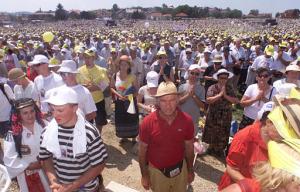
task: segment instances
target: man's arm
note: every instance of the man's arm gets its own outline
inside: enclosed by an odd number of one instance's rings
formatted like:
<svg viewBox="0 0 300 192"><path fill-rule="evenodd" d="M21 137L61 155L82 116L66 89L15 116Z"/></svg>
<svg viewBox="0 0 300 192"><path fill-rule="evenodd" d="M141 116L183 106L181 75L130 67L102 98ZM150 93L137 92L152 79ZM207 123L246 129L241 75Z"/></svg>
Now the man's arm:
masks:
<svg viewBox="0 0 300 192"><path fill-rule="evenodd" d="M106 164L102 163L98 165L90 168L80 177L71 183L71 184L64 185L63 184L61 188L59 188L59 192L68 191L74 191L78 189L82 186L84 185L96 177L103 171L105 165Z"/></svg>
<svg viewBox="0 0 300 192"><path fill-rule="evenodd" d="M96 118L96 112L95 111L90 113L89 113L85 115L86 120L89 121L90 121Z"/></svg>
<svg viewBox="0 0 300 192"><path fill-rule="evenodd" d="M194 172L193 166L194 152L194 147L193 143L194 139L189 140L185 141L185 157L187 165L188 173L188 181L189 183L193 182L195 174L194 176Z"/></svg>
<svg viewBox="0 0 300 192"><path fill-rule="evenodd" d="M238 168L237 168L227 165L226 170L226 171L233 181L236 182L241 180L245 178L241 173Z"/></svg>
<svg viewBox="0 0 300 192"><path fill-rule="evenodd" d="M61 187L61 183L60 185L59 182L57 178L53 164L53 160L51 156L50 158L49 158L45 160L41 160L41 165L43 169L47 176L50 183L50 188L54 191L59 191L57 190Z"/></svg>
<svg viewBox="0 0 300 192"><path fill-rule="evenodd" d="M150 178L148 169L147 164L147 157L146 159L147 149L148 145L145 143L141 141L139 143L139 155L138 153L139 159L139 163L141 174L142 175L141 182L143 186L146 190L149 190L150 186Z"/></svg>

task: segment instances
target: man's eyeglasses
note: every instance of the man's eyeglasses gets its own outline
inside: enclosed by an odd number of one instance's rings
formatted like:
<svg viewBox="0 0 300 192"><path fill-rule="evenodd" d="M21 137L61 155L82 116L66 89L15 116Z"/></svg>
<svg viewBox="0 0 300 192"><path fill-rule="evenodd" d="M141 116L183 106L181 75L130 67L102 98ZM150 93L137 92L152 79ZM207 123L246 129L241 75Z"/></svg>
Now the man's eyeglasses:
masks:
<svg viewBox="0 0 300 192"><path fill-rule="evenodd" d="M195 76L199 76L201 74L197 72L190 72L191 75Z"/></svg>

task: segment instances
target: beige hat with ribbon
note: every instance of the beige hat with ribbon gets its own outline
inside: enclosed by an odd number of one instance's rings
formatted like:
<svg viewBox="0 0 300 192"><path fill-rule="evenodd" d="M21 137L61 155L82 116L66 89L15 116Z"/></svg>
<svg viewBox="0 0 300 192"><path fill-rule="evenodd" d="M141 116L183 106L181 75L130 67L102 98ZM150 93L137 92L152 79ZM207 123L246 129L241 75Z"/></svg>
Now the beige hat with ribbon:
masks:
<svg viewBox="0 0 300 192"><path fill-rule="evenodd" d="M157 91L157 95L156 93L155 97L159 97L172 94L178 94L177 89L174 83L169 81L167 82L161 82L158 87Z"/></svg>

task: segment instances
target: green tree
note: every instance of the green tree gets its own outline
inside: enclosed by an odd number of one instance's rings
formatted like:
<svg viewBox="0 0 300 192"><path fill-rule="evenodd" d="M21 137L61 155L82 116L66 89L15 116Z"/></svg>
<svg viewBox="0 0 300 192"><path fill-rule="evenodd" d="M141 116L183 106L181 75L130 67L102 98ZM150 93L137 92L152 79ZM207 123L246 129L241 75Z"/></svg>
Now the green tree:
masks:
<svg viewBox="0 0 300 192"><path fill-rule="evenodd" d="M279 18L280 17L280 13L278 11L275 15L275 18Z"/></svg>
<svg viewBox="0 0 300 192"><path fill-rule="evenodd" d="M134 11L131 16L132 19L145 19L146 17L146 15L142 12Z"/></svg>
<svg viewBox="0 0 300 192"><path fill-rule="evenodd" d="M243 15L241 10L239 10L235 9L231 11L229 15L229 18L241 18L242 16Z"/></svg>
<svg viewBox="0 0 300 192"><path fill-rule="evenodd" d="M63 8L62 4L59 3L57 6L55 13L55 19L58 20L66 20L68 17L68 12Z"/></svg>
<svg viewBox="0 0 300 192"><path fill-rule="evenodd" d="M69 19L74 19L72 20L79 19L80 19L80 14L74 11L73 11L69 13Z"/></svg>
<svg viewBox="0 0 300 192"><path fill-rule="evenodd" d="M163 9L167 9L169 7L164 3L163 2L162 7Z"/></svg>
<svg viewBox="0 0 300 192"><path fill-rule="evenodd" d="M80 18L82 19L91 20L96 18L96 16L93 12L87 11L83 11L81 12L80 13Z"/></svg>

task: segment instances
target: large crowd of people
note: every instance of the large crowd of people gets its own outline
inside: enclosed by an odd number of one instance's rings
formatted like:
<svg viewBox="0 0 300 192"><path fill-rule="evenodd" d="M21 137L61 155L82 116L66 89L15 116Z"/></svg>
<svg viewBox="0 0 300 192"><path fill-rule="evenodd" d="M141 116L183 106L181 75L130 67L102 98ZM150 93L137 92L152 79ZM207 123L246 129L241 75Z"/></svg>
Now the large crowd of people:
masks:
<svg viewBox="0 0 300 192"><path fill-rule="evenodd" d="M128 139L139 146L138 156L141 174L141 184L146 190L150 189L155 192L183 192L194 179L194 147L201 135L201 142L209 144L206 153L226 160L226 170L219 184L219 191L241 192L278 191L296 192L300 190L299 160L300 154L300 126L299 122L300 100L300 22L296 20L279 20L278 26L266 26L241 20L213 19L203 20L169 21L121 21L117 27L109 28L100 21L69 21L38 24L17 24L12 28L0 28L0 135L2 139L3 162L11 178L16 178L21 192L56 191L104 191L102 170L109 155L101 138L101 132L108 123L112 124L121 144ZM230 131L233 118L232 112L236 104L243 108L243 114L236 134L230 144ZM205 120L204 127L199 126L199 119Z"/></svg>

